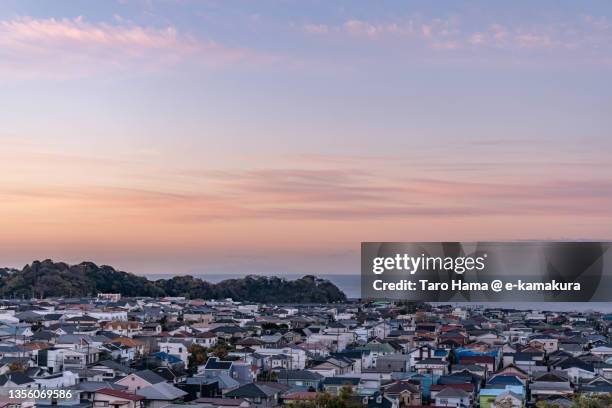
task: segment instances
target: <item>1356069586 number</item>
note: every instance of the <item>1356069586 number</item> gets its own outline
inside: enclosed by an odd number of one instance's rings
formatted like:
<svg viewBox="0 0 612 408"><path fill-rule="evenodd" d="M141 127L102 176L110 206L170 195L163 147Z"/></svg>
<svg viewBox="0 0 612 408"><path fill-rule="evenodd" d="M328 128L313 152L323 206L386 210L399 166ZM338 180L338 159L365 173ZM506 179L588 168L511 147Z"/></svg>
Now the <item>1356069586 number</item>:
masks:
<svg viewBox="0 0 612 408"><path fill-rule="evenodd" d="M73 391L65 389L9 389L8 395L10 399L25 399L29 400L34 399L72 399L73 395Z"/></svg>

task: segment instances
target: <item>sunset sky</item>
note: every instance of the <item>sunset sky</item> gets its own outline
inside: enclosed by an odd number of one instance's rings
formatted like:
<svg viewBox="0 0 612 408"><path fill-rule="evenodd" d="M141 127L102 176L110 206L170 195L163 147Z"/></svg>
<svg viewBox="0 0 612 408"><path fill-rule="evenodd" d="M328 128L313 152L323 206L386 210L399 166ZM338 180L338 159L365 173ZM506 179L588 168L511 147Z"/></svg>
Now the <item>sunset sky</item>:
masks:
<svg viewBox="0 0 612 408"><path fill-rule="evenodd" d="M358 273L360 241L502 240L507 239L612 239L612 3L608 1L475 2L319 1L3 1L0 10L0 266L21 266L35 259L100 262L137 273Z"/></svg>

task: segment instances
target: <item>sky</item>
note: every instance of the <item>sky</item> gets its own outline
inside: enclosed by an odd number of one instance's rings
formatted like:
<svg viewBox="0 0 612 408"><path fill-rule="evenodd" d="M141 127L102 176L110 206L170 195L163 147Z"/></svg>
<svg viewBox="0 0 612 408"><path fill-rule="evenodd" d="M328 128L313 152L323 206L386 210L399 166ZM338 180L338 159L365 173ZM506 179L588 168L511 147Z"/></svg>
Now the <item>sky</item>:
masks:
<svg viewBox="0 0 612 408"><path fill-rule="evenodd" d="M612 239L612 3L606 1L474 2L376 1L53 1L3 0L0 13L0 265L20 267L38 258L74 263L86 260L141 274L175 273L358 274L360 241L460 241L534 239Z"/></svg>

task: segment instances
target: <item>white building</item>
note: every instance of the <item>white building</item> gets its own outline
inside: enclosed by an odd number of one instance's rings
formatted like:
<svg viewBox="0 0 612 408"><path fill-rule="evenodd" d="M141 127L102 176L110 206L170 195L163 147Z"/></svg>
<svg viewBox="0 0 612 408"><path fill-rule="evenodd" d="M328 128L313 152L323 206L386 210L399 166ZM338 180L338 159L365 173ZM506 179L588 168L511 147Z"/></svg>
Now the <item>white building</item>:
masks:
<svg viewBox="0 0 612 408"><path fill-rule="evenodd" d="M189 354L188 350L188 346L181 342L176 342L167 341L159 343L160 351L177 357L181 359L187 368Z"/></svg>
<svg viewBox="0 0 612 408"><path fill-rule="evenodd" d="M339 333L327 334L321 333L313 334L309 335L306 339L306 343L316 343L324 345L328 350L333 351L342 351L346 349L348 345L355 341L355 334L351 332L349 333Z"/></svg>
<svg viewBox="0 0 612 408"><path fill-rule="evenodd" d="M285 355L289 357L291 361L289 364L289 368L294 370L305 369L307 356L305 351L297 348L288 347L282 348L273 348L275 349L259 347L253 347L257 354L270 357L281 355Z"/></svg>
<svg viewBox="0 0 612 408"><path fill-rule="evenodd" d="M73 386L79 384L79 375L70 371L63 371L63 372L51 375L46 377L40 378L36 378L35 382L40 389L55 389Z"/></svg>

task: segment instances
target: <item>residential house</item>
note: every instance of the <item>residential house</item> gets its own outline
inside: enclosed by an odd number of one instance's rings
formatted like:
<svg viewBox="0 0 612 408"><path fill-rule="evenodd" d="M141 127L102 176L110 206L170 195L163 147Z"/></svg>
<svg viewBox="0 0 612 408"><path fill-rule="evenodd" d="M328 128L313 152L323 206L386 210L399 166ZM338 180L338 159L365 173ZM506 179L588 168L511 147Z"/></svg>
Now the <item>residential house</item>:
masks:
<svg viewBox="0 0 612 408"><path fill-rule="evenodd" d="M466 392L461 389L451 387L447 387L437 393L434 400L436 406L452 407L463 408L468 408L472 406L472 396Z"/></svg>
<svg viewBox="0 0 612 408"><path fill-rule="evenodd" d="M248 383L226 393L224 398L232 398L246 400L254 407L261 408L269 408L278 406L280 403L280 397L281 391L277 388L273 387L269 384Z"/></svg>
<svg viewBox="0 0 612 408"><path fill-rule="evenodd" d="M324 378L322 375L314 371L306 370L281 370L277 372L276 378L279 383L288 385L291 389L302 388L307 390L311 389L315 391L319 389Z"/></svg>
<svg viewBox="0 0 612 408"><path fill-rule="evenodd" d="M93 403L94 408L110 407L111 408L143 408L145 397L136 394L109 388L104 388L94 392Z"/></svg>
<svg viewBox="0 0 612 408"><path fill-rule="evenodd" d="M415 363L414 367L418 373L423 374L431 374L440 376L448 373L448 362L438 358L428 358L423 360L422 360Z"/></svg>
<svg viewBox="0 0 612 408"><path fill-rule="evenodd" d="M126 377L122 378L115 382L115 384L121 385L126 387L128 391L133 393L150 386L160 383L165 382L165 379L154 372L150 370L143 370L128 374Z"/></svg>
<svg viewBox="0 0 612 408"><path fill-rule="evenodd" d="M137 389L136 394L144 397L145 399L144 404L145 408L161 408L169 405L170 404L181 402L188 393L166 382L160 382L138 390Z"/></svg>

